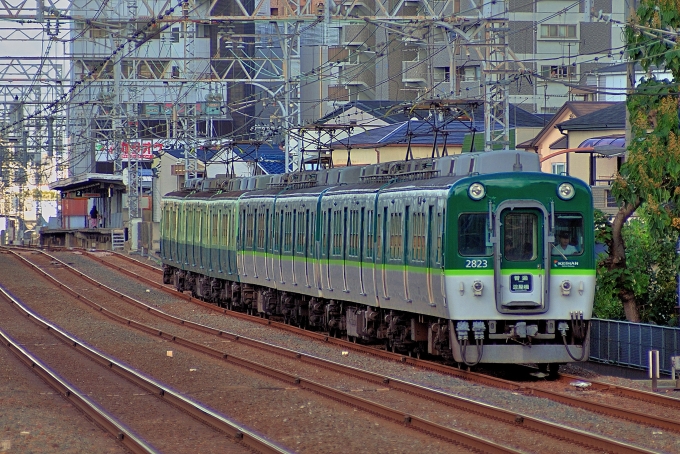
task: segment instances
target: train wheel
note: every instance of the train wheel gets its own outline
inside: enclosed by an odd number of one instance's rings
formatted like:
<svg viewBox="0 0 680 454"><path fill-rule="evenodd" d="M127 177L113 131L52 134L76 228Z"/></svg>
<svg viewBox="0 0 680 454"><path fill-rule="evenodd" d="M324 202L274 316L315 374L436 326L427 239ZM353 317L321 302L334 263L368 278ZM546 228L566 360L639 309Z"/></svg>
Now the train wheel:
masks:
<svg viewBox="0 0 680 454"><path fill-rule="evenodd" d="M549 376L547 377L551 380L556 380L559 376L559 368L560 364L558 363L550 363L549 372Z"/></svg>

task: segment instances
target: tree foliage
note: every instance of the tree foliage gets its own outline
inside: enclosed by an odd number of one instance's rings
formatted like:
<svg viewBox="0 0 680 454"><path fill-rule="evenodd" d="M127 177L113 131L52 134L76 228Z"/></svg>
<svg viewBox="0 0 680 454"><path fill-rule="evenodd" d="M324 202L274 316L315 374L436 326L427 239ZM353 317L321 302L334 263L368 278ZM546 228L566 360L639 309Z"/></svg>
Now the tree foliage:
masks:
<svg viewBox="0 0 680 454"><path fill-rule="evenodd" d="M626 239L629 244L638 238L624 235L624 226L635 211L642 206L641 215L645 222L645 230L655 242L666 241L673 242L680 230L680 140L678 136L678 88L675 82L680 80L680 46L676 44L674 31L680 29L680 0L643 0L625 31L627 52L630 59L639 62L647 73L652 66L664 68L672 73L674 81L660 81L653 78L644 79L627 100L631 131L631 139L627 146L628 155L611 189L619 202L620 208L611 225L611 237L608 257L601 264L611 275L614 290L621 301L627 320L639 322L646 306L641 304L640 282L634 279L635 271L641 270L642 263L638 258L626 253Z"/></svg>
<svg viewBox="0 0 680 454"><path fill-rule="evenodd" d="M594 313L596 317L621 320L626 318L619 297L618 285L620 281L625 281L632 291L638 304L640 321L664 325L677 325L677 318L674 313L676 302L676 250L674 237L657 237L650 233L649 224L641 219L629 220L623 229L623 235L626 245L626 259L628 266L624 269L608 270L606 266L606 254L602 254L598 259L597 279L598 285L595 300ZM596 242L611 246L611 226L602 212L596 212ZM641 218L648 218L647 213L642 213Z"/></svg>

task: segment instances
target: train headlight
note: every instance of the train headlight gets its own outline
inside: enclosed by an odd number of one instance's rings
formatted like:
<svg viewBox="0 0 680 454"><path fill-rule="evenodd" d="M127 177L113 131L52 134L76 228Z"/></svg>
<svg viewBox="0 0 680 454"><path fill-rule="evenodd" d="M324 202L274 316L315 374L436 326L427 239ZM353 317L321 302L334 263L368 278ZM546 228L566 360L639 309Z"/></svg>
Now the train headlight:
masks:
<svg viewBox="0 0 680 454"><path fill-rule="evenodd" d="M475 201L480 200L485 196L486 191L484 185L480 183L474 183L469 187L468 191L469 197Z"/></svg>
<svg viewBox="0 0 680 454"><path fill-rule="evenodd" d="M570 183L563 183L558 186L557 191L558 196L563 200L569 200L573 198L575 194L574 186Z"/></svg>
<svg viewBox="0 0 680 454"><path fill-rule="evenodd" d="M475 280L472 285L473 295L476 296L481 296L484 287L482 282L479 280Z"/></svg>
<svg viewBox="0 0 680 454"><path fill-rule="evenodd" d="M572 287L571 282L567 280L564 280L560 285L562 295L567 296L569 295Z"/></svg>

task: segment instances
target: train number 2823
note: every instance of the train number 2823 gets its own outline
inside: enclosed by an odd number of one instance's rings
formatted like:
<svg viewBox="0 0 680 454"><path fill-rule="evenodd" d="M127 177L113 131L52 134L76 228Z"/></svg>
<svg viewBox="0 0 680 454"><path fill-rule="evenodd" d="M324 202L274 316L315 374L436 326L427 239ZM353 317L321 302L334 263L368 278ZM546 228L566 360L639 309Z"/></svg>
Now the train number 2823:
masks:
<svg viewBox="0 0 680 454"><path fill-rule="evenodd" d="M466 268L487 268L489 262L485 259L469 259L471 260L466 260L465 265Z"/></svg>

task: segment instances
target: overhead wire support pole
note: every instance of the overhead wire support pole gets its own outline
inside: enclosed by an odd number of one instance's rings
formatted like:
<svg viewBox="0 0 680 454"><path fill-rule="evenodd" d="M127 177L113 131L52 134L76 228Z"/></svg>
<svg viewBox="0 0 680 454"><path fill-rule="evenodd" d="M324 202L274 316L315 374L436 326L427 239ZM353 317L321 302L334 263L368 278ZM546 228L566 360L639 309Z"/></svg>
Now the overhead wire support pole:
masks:
<svg viewBox="0 0 680 454"><path fill-rule="evenodd" d="M128 87L128 94L127 115L125 127L128 153L128 197L129 219L131 221L141 218L140 201L141 197L142 175L140 163L142 149L142 145L139 136L139 111L138 98L139 87L131 84ZM137 7L136 0L128 0L127 4L130 21L128 25L128 37L134 37L137 31L136 24L134 20L137 16ZM128 46L133 47L135 42L131 42ZM133 246L133 250L138 248Z"/></svg>
<svg viewBox="0 0 680 454"><path fill-rule="evenodd" d="M508 150L510 145L509 120L508 73L508 47L507 42L508 22L508 12L504 1L500 0L495 2L486 2L483 7L483 17L492 18L486 20L485 29L485 45L484 50L485 56L483 68L485 97L484 123L485 133L485 152L498 148Z"/></svg>

